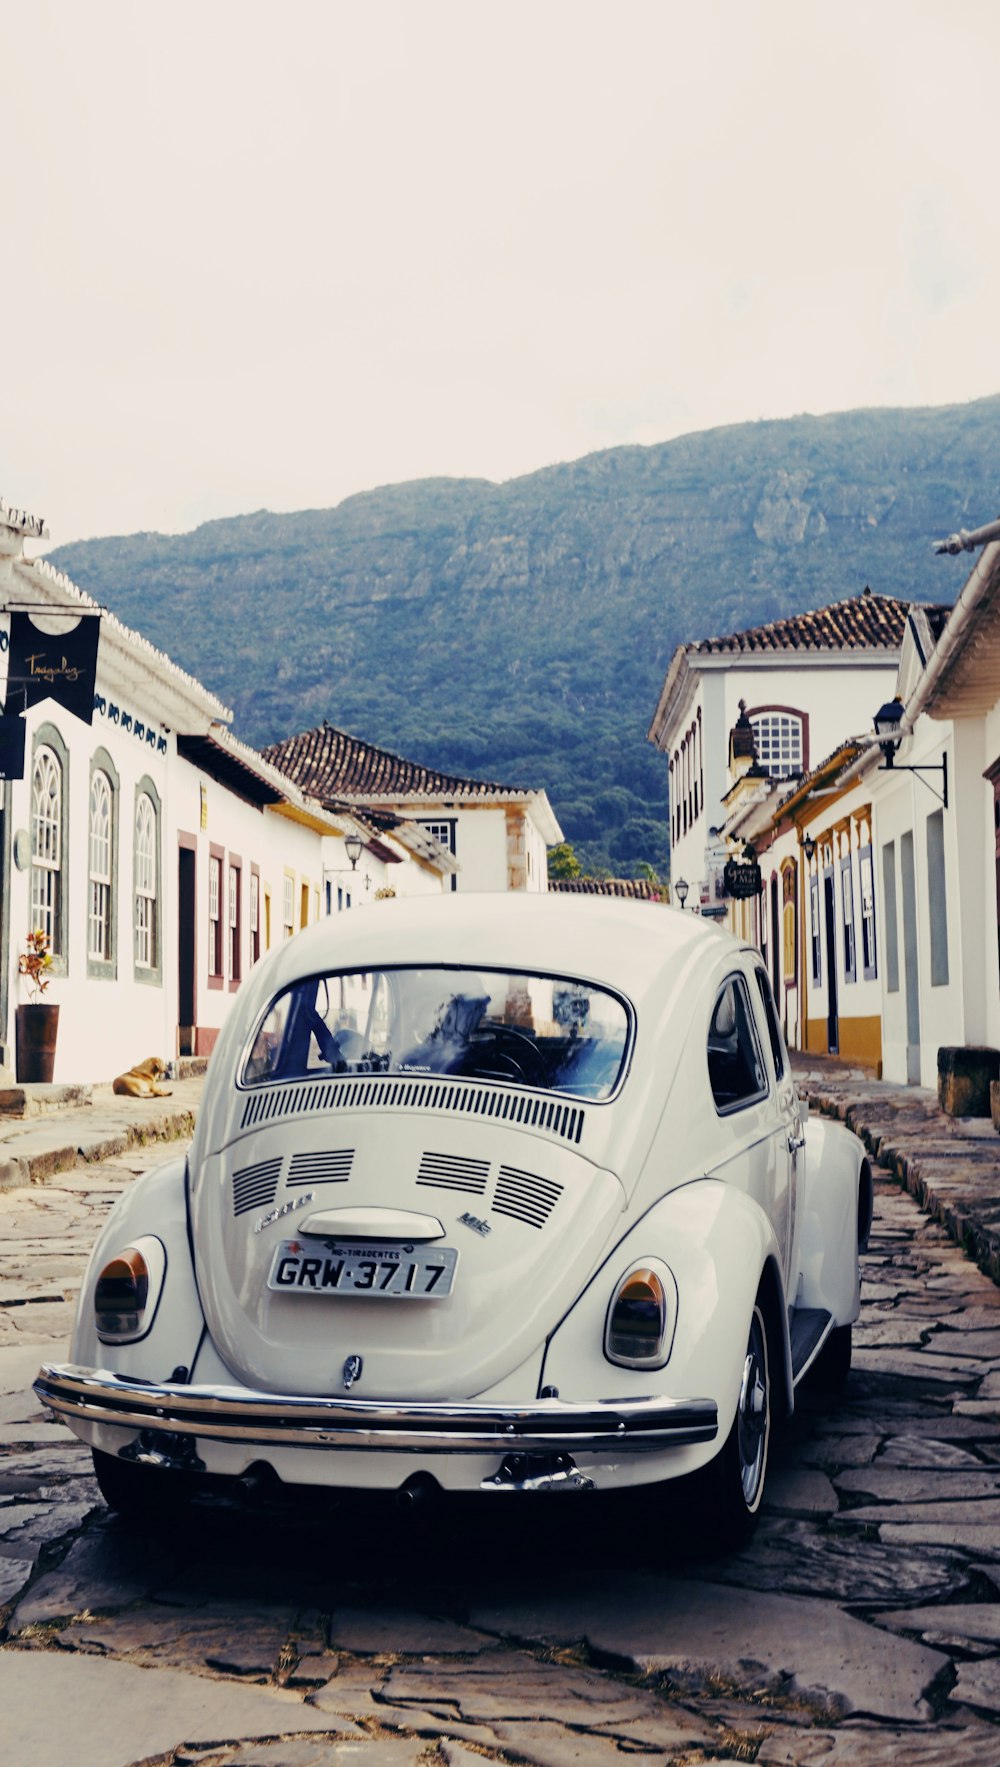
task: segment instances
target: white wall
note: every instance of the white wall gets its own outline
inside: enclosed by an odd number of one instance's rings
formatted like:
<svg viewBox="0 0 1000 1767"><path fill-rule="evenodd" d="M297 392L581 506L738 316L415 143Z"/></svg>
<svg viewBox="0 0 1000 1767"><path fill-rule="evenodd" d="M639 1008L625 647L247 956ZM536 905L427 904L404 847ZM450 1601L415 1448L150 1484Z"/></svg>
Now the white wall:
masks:
<svg viewBox="0 0 1000 1767"><path fill-rule="evenodd" d="M937 1047L966 1042L963 962L961 865L956 826L956 784L953 760L950 752L949 809L944 812L948 981L934 984L931 979L931 940L928 877L927 821L942 808L918 774L893 770L871 775L877 863L876 884L884 963L880 961L883 996L883 1072L886 1079L934 1088L937 1080ZM916 993L919 1015L919 1045L911 1047L907 1019L906 926L901 855L905 835L912 834L916 907L915 916ZM908 763L938 765L946 748L951 752L951 725L921 718L914 739L900 758ZM898 933L898 987L889 992L884 851L892 843ZM982 864L975 869L975 895L982 901ZM930 774L929 778L939 790L940 774ZM980 790L973 792L978 805L983 801Z"/></svg>
<svg viewBox="0 0 1000 1767"><path fill-rule="evenodd" d="M672 883L682 874L691 886L690 900L697 902L701 883L707 875L706 849L711 825L721 825L727 815L722 799L732 783L728 765L730 733L738 718L741 699L750 715L765 707L789 707L808 716L806 765L813 769L851 736L871 732L875 710L896 692L896 662L868 661L844 655L843 660L814 662L792 652L782 664L755 664L740 658L711 659L710 667L695 666L692 696L670 730L667 765L683 735L701 712L705 806L691 826L672 842L670 870Z"/></svg>
<svg viewBox="0 0 1000 1767"><path fill-rule="evenodd" d="M207 1052L240 986L233 974L227 924L229 863L240 861L240 977L247 975L251 963L250 878L254 864L260 872L261 954L266 949L264 902L271 894L273 942L281 937L282 887L286 871L293 877L296 929L301 923L304 885L308 920L317 918L322 880L321 838L318 833L249 804L177 754L175 737L159 724L145 725L140 704L106 699L90 727L48 700L27 713L25 778L6 785L7 835L15 849L31 843L31 781L34 738L44 736L62 760L66 803L66 839L62 877L62 945L45 998L61 1008L54 1079L84 1082L106 1080L152 1054L171 1060L177 1051L178 995L178 849L182 835L194 841L196 893L195 932L195 986L199 1052ZM95 759L107 773L114 790L116 828L113 849L113 945L111 965L95 965L88 957L90 781ZM134 882L133 839L136 799L142 785L158 807L159 862L157 966L151 971L138 969L134 960ZM9 870L8 1044L13 1067L14 1008L28 999L26 984L17 975L18 959L31 923L31 865L20 869L12 858ZM209 857L212 846L222 848L223 976L209 977Z"/></svg>

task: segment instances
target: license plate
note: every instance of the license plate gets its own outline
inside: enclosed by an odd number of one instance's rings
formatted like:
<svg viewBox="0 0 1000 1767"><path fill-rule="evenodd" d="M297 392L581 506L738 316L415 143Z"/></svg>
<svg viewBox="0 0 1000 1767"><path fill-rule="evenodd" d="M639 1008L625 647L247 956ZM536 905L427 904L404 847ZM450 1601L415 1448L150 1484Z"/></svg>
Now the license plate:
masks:
<svg viewBox="0 0 1000 1767"><path fill-rule="evenodd" d="M344 1294L416 1300L444 1298L451 1292L458 1256L457 1249L450 1247L383 1243L311 1241L290 1238L277 1247L268 1279L268 1289L277 1292L323 1295Z"/></svg>

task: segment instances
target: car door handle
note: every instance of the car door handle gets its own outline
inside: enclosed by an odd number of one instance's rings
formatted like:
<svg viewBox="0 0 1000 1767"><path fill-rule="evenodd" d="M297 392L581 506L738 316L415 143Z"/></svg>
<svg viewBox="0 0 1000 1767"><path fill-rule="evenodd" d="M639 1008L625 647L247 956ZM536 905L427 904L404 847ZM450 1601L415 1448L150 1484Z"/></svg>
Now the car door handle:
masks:
<svg viewBox="0 0 1000 1767"><path fill-rule="evenodd" d="M790 1136L788 1140L788 1151L793 1154L803 1148L806 1144L806 1136L804 1134L796 1136Z"/></svg>

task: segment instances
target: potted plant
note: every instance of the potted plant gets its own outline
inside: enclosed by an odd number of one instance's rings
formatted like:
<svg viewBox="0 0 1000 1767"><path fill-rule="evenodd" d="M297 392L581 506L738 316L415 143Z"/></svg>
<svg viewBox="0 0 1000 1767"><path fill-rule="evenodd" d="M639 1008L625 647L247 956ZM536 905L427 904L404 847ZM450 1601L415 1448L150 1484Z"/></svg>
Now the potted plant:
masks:
<svg viewBox="0 0 1000 1767"><path fill-rule="evenodd" d="M16 1013L16 1070L18 1083L51 1082L53 1077L59 1010L59 1005L43 1001L42 997L49 985L49 971L52 966L49 937L41 928L28 935L25 949L19 956L19 973L28 980L29 1003L18 1006Z"/></svg>

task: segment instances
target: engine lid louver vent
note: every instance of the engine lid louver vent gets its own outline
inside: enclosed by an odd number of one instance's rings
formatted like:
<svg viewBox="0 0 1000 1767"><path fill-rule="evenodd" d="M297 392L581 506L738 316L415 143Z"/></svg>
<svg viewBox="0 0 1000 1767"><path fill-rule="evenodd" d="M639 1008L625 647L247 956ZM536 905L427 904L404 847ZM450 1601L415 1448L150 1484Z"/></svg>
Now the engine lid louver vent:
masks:
<svg viewBox="0 0 1000 1767"><path fill-rule="evenodd" d="M507 1166L500 1166L492 1207L495 1212L518 1219L537 1228L543 1227L563 1190L562 1185L538 1175Z"/></svg>
<svg viewBox="0 0 1000 1767"><path fill-rule="evenodd" d="M476 1195L484 1195L491 1165L488 1160L425 1152L422 1157L416 1181L418 1185Z"/></svg>
<svg viewBox="0 0 1000 1767"><path fill-rule="evenodd" d="M280 1157L256 1163L233 1173L233 1213L238 1216L254 1208L266 1206L273 1202L276 1192L282 1161Z"/></svg>
<svg viewBox="0 0 1000 1767"><path fill-rule="evenodd" d="M479 1116L545 1133L578 1146L586 1120L583 1108L540 1094L522 1094L497 1085L483 1086L445 1080L339 1079L269 1086L253 1092L246 1100L240 1128L260 1126L293 1116L341 1110L421 1111L451 1115Z"/></svg>
<svg viewBox="0 0 1000 1767"><path fill-rule="evenodd" d="M289 1187L314 1183L335 1182L345 1182L349 1179L354 1157L354 1149L339 1149L320 1152L300 1153L292 1157L286 1182Z"/></svg>

